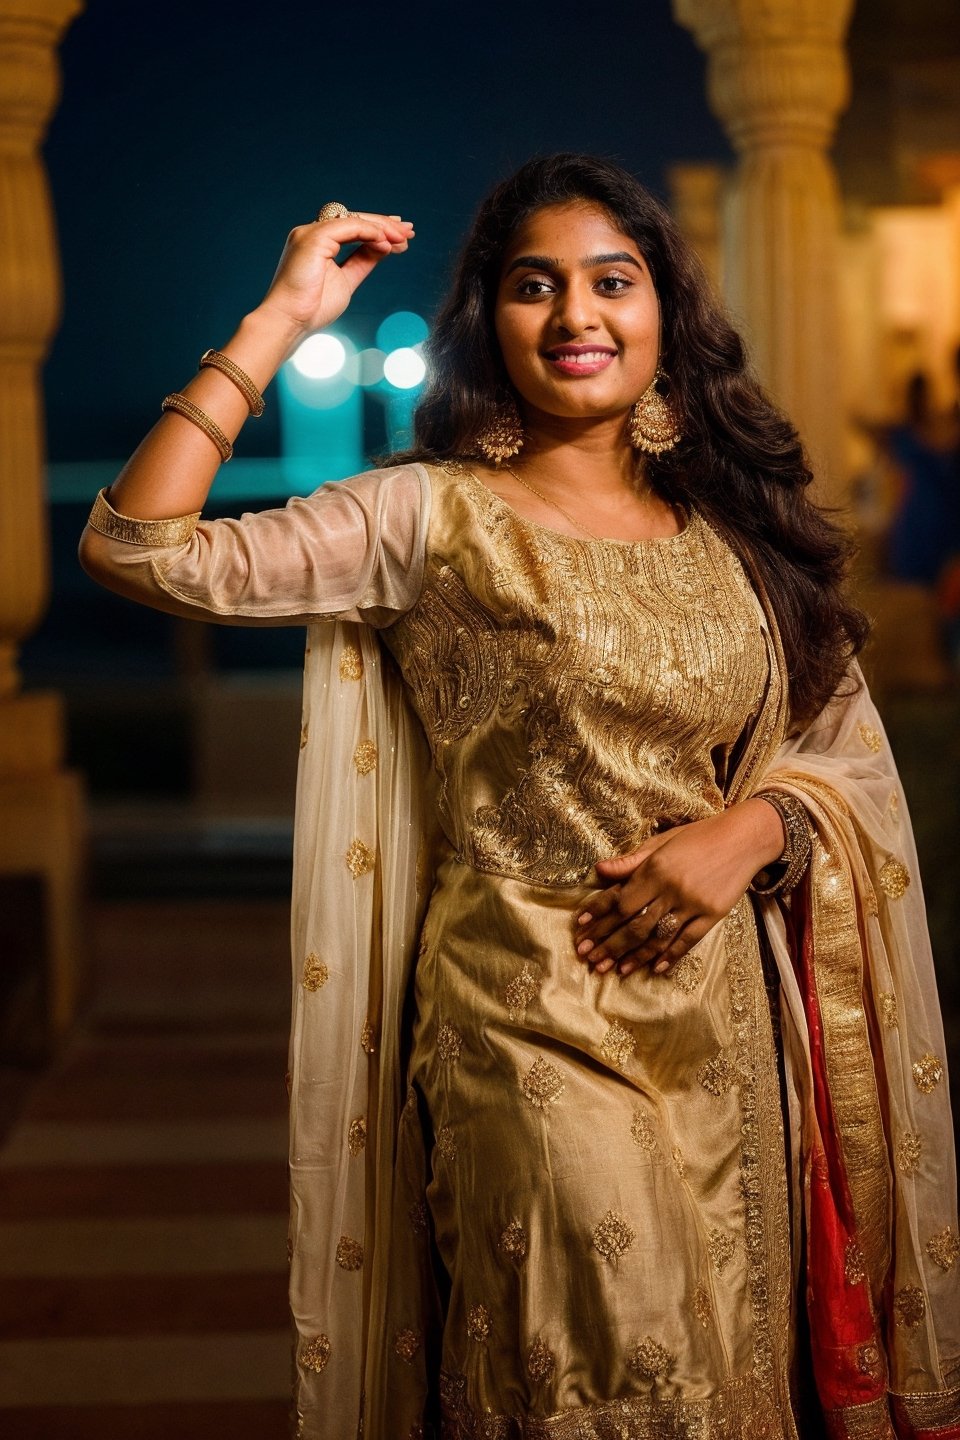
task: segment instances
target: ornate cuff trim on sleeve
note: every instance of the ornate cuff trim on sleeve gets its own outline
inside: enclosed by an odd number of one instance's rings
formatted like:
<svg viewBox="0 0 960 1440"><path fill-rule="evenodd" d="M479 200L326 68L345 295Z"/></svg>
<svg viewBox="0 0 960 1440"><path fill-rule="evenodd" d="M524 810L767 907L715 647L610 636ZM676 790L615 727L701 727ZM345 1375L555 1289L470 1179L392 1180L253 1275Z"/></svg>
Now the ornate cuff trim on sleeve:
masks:
<svg viewBox="0 0 960 1440"><path fill-rule="evenodd" d="M88 519L89 526L109 538L140 546L174 546L182 544L189 540L195 532L201 512L174 518L157 520L145 520L126 517L116 512L105 498L107 492L100 490Z"/></svg>

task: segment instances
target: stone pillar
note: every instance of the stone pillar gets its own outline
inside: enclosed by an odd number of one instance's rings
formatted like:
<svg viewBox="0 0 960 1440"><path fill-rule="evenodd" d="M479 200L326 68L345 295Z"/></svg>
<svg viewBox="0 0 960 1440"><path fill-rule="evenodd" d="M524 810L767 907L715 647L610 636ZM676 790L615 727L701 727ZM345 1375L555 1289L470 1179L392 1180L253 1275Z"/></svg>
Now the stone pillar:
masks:
<svg viewBox="0 0 960 1440"><path fill-rule="evenodd" d="M47 964L44 985L46 1011L54 1034L66 1026L74 1008L78 971L82 805L77 778L63 769L64 725L58 696L21 693L17 649L41 618L48 600L48 533L43 471L44 445L39 369L60 316L60 275L52 209L39 148L60 93L56 47L64 29L81 8L81 0L0 0L0 873L40 876L46 900L37 943L38 962Z"/></svg>
<svg viewBox="0 0 960 1440"><path fill-rule="evenodd" d="M843 43L854 0L673 0L675 18L690 30L708 57L708 92L711 106L725 128L739 158L726 207L723 254L725 298L746 339L762 382L797 425L813 461L821 500L842 503L845 489L841 376L839 372L839 249L840 213L836 175L827 154L838 116L848 101L849 79Z"/></svg>
<svg viewBox="0 0 960 1440"><path fill-rule="evenodd" d="M667 171L671 208L679 227L701 260L717 294L723 294L722 257L722 207L726 177L722 165L683 163L670 166Z"/></svg>

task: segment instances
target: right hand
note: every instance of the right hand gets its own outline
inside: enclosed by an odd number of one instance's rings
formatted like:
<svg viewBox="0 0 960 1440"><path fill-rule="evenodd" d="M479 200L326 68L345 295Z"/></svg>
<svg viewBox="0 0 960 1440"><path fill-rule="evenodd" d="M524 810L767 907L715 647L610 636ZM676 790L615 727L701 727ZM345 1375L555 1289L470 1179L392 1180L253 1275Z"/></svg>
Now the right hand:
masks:
<svg viewBox="0 0 960 1440"><path fill-rule="evenodd" d="M361 211L356 215L298 226L291 231L269 290L259 308L277 316L302 335L325 328L345 312L354 292L380 261L389 255L403 253L414 234L412 223L391 216ZM353 244L360 246L338 265L336 261L342 247Z"/></svg>

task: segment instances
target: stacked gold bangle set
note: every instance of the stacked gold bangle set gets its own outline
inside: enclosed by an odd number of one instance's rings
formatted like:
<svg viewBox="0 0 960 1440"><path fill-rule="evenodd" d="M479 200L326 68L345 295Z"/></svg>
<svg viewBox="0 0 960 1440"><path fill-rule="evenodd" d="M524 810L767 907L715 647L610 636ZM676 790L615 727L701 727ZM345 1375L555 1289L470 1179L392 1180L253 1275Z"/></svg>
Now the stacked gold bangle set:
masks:
<svg viewBox="0 0 960 1440"><path fill-rule="evenodd" d="M205 433L216 447L223 463L229 461L233 453L232 443L219 425L187 396L179 392L174 392L163 399L161 410L177 413L194 424ZM264 402L260 391L246 372L225 354L209 348L201 357L198 368L215 368L229 378L242 393L247 403L250 414L259 418L264 412Z"/></svg>
<svg viewBox="0 0 960 1440"><path fill-rule="evenodd" d="M812 833L806 808L797 797L782 791L760 791L757 797L763 799L775 809L783 822L786 839L785 847L777 861L754 879L750 887L754 893L761 895L787 894L797 887L808 866L812 851Z"/></svg>

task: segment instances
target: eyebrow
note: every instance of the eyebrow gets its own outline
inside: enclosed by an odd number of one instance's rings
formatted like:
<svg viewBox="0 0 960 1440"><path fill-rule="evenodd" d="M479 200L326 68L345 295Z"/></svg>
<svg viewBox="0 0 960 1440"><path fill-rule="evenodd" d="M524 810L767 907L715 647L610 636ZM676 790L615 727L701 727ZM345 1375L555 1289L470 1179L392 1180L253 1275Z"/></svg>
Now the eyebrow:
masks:
<svg viewBox="0 0 960 1440"><path fill-rule="evenodd" d="M505 272L506 276L518 268L547 269L556 271L561 268L561 260L541 255L524 255L512 261ZM611 263L627 263L640 270L640 262L628 253L623 251L600 254L586 257L579 263L582 269L592 268Z"/></svg>

